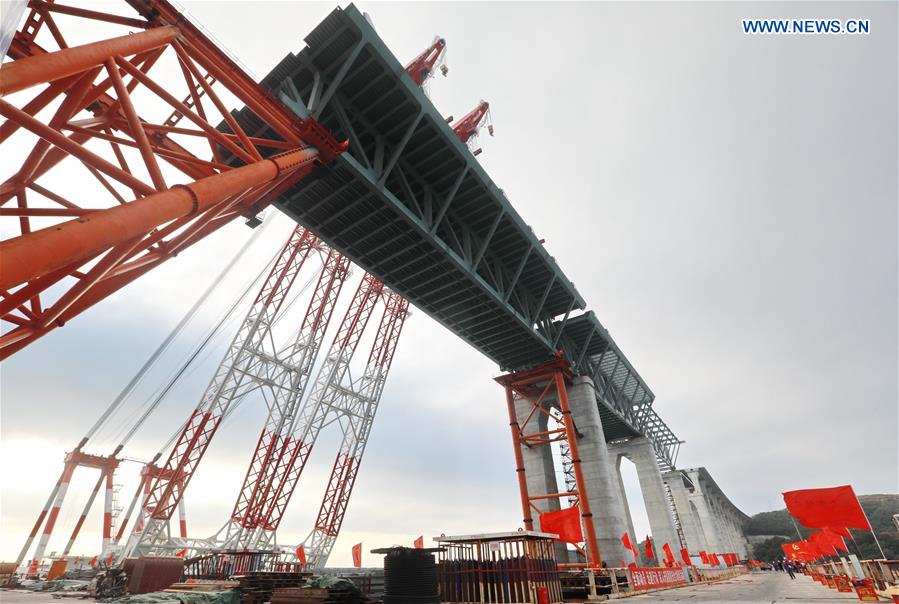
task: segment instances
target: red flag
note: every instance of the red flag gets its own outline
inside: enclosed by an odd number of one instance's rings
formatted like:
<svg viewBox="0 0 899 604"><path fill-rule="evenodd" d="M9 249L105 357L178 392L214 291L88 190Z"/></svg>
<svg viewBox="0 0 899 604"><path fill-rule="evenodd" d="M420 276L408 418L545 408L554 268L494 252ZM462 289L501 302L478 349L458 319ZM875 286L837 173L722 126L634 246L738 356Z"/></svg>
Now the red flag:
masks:
<svg viewBox="0 0 899 604"><path fill-rule="evenodd" d="M636 548L632 543L627 532L622 535L621 540L625 548L629 550L633 553L635 557L640 557Z"/></svg>
<svg viewBox="0 0 899 604"><path fill-rule="evenodd" d="M558 534L558 541L573 543L578 543L583 541L580 518L580 512L578 506L557 511L544 512L539 515L540 523L540 527L542 532Z"/></svg>
<svg viewBox="0 0 899 604"><path fill-rule="evenodd" d="M307 565L307 560L304 547L303 545L299 545L296 549L295 552L298 562L303 566Z"/></svg>
<svg viewBox="0 0 899 604"><path fill-rule="evenodd" d="M715 566L719 566L721 564L719 559L717 553L711 553L710 556L710 561L711 565Z"/></svg>
<svg viewBox="0 0 899 604"><path fill-rule="evenodd" d="M708 564L710 563L710 559L706 551L700 551L700 555L701 561L704 564Z"/></svg>
<svg viewBox="0 0 899 604"><path fill-rule="evenodd" d="M843 527L825 527L826 529L839 535L842 537L851 539L852 537L850 533L847 528Z"/></svg>
<svg viewBox="0 0 899 604"><path fill-rule="evenodd" d="M646 557L651 559L655 558L651 540L649 536L647 536L645 542L645 553Z"/></svg>
<svg viewBox="0 0 899 604"><path fill-rule="evenodd" d="M175 557L181 558L185 556L187 552L187 549L182 549L175 554Z"/></svg>
<svg viewBox="0 0 899 604"><path fill-rule="evenodd" d="M669 566L674 566L676 561L673 554L671 549L668 543L663 543L663 550L665 554L665 560Z"/></svg>
<svg viewBox="0 0 899 604"><path fill-rule="evenodd" d="M620 568L622 568L626 567L626 563L624 559L620 560Z"/></svg>
<svg viewBox="0 0 899 604"><path fill-rule="evenodd" d="M352 547L352 551L353 565L356 568L361 568L362 564L361 562L362 548L362 544L358 543Z"/></svg>
<svg viewBox="0 0 899 604"><path fill-rule="evenodd" d="M110 554L106 561L107 568L112 566L113 559L113 556L114 555Z"/></svg>
<svg viewBox="0 0 899 604"><path fill-rule="evenodd" d="M424 535L420 536L414 540L414 548L419 549L423 549L424 545L423 540L423 536Z"/></svg>
<svg viewBox="0 0 899 604"><path fill-rule="evenodd" d="M793 560L812 561L823 555L815 546L807 541L803 540L784 544L781 546L787 557Z"/></svg>
<svg viewBox="0 0 899 604"><path fill-rule="evenodd" d="M693 564L689 555L688 549L683 547L680 551L681 557L685 564L689 566L693 566Z"/></svg>
<svg viewBox="0 0 899 604"><path fill-rule="evenodd" d="M92 568L95 567L95 566L97 562L98 556L95 555L95 556L91 558L90 563L89 563Z"/></svg>
<svg viewBox="0 0 899 604"><path fill-rule="evenodd" d="M838 487L799 490L783 493L784 500L790 513L805 526L813 528L822 528L832 526L863 529L870 531L871 527L859 502L851 486L847 485Z"/></svg>
<svg viewBox="0 0 899 604"><path fill-rule="evenodd" d="M638 567L636 563L634 562L632 562L627 565L627 567L628 569L633 570L637 570Z"/></svg>
<svg viewBox="0 0 899 604"><path fill-rule="evenodd" d="M828 529L824 529L816 531L809 535L807 541L816 547L819 552L825 555L832 555L836 553L835 548L848 552L842 537L838 534Z"/></svg>

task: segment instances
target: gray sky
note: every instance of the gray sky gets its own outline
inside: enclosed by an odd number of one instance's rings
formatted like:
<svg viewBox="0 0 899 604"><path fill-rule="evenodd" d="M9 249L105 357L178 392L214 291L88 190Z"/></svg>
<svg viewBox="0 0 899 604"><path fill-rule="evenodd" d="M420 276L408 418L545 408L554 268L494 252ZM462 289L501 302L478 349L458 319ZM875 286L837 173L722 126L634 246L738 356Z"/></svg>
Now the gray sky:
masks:
<svg viewBox="0 0 899 604"><path fill-rule="evenodd" d="M481 138L485 168L553 254L657 396L655 408L683 441L680 466L706 466L735 504L749 514L782 506L781 490L852 483L858 493L897 492L897 5L893 3L649 3L359 4L403 64L441 34L448 42L449 77L431 81L430 96L444 115L462 116L482 98L490 101L497 136ZM417 311L408 322L332 564L348 565L350 545L362 539L369 546L409 542L418 535L515 529L520 515L502 391L491 381L498 368ZM2 520L0 559L13 557L61 467L59 462L191 303L250 230L235 224L5 362L2 374ZM187 10L259 77L287 53L302 48L302 38L333 8L333 4L191 2ZM191 531L203 537L218 528L229 512L264 413L248 404L216 439L187 499ZM873 21L870 36L743 36L739 22L746 17L867 17ZM148 457L195 405L221 352L222 341L134 442L132 457ZM330 434L317 448L279 538L287 543L305 537L330 468L335 439ZM195 338L287 235L288 220L273 216L263 241L191 332ZM75 484L64 520L73 518L93 478ZM632 479L627 476L638 536L646 525ZM123 499L129 497L135 465L125 465ZM147 395L180 357L177 353L142 394ZM80 549L91 551L97 530L85 530ZM97 450L114 441L112 430L97 440Z"/></svg>

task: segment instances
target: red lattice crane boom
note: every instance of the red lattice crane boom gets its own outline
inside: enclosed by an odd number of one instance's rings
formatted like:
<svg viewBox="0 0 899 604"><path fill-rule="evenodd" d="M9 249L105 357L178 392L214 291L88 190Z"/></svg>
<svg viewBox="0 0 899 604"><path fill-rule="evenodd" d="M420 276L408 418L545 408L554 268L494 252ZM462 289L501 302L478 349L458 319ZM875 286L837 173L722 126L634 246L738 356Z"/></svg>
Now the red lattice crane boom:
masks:
<svg viewBox="0 0 899 604"><path fill-rule="evenodd" d="M418 86L422 86L427 79L432 75L435 67L445 55L446 45L444 38L437 37L432 45L411 61L405 68L406 71ZM441 64L440 68L443 75L447 74L448 68L445 64Z"/></svg>
<svg viewBox="0 0 899 604"><path fill-rule="evenodd" d="M487 125L489 134L492 136L494 131L490 118L489 105L486 101L481 100L478 105L469 113L452 125L453 130L462 142L467 144L478 132L483 125Z"/></svg>

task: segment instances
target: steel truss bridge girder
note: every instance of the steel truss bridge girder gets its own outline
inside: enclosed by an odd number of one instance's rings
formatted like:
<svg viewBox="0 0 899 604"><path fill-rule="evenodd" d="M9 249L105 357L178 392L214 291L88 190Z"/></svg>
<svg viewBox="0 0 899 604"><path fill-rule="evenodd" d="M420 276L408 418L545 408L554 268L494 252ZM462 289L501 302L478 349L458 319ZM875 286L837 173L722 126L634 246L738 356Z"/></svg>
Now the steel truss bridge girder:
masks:
<svg viewBox="0 0 899 604"><path fill-rule="evenodd" d="M558 323L557 332L561 334L559 344L579 374L589 376L593 381L606 439L610 441L644 435L653 445L660 468L664 471L674 469L679 448L682 443L652 408L655 396L621 351L609 333L601 324L591 310L583 314Z"/></svg>
<svg viewBox="0 0 899 604"><path fill-rule="evenodd" d="M313 115L350 141L349 151L333 169L316 173L314 182L287 190L277 202L281 209L319 234L323 239L506 369L515 369L543 361L554 352L553 319L584 306L584 301L535 235L356 8L336 9L306 38L307 48L286 58L261 82L299 115ZM241 111L237 121L256 136L268 132L267 124ZM470 317L486 318L472 324Z"/></svg>

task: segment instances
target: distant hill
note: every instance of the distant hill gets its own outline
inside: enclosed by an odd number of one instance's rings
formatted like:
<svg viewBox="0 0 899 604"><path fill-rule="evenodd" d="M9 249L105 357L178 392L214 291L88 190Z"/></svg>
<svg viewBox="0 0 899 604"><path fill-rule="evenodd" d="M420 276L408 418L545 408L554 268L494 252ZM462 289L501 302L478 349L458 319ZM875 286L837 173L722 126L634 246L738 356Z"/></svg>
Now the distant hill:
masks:
<svg viewBox="0 0 899 604"><path fill-rule="evenodd" d="M757 559L767 561L784 556L779 544L797 540L796 530L787 509L758 513L751 517L745 529L747 535L773 536L754 545L754 554ZM886 494L860 495L859 499L888 559L899 559L899 532L893 522L892 515L899 513L899 495ZM850 552L858 555L863 559L874 559L882 557L870 532L852 529L851 533L855 538L855 542L847 541ZM800 532L804 538L814 531L797 523Z"/></svg>

